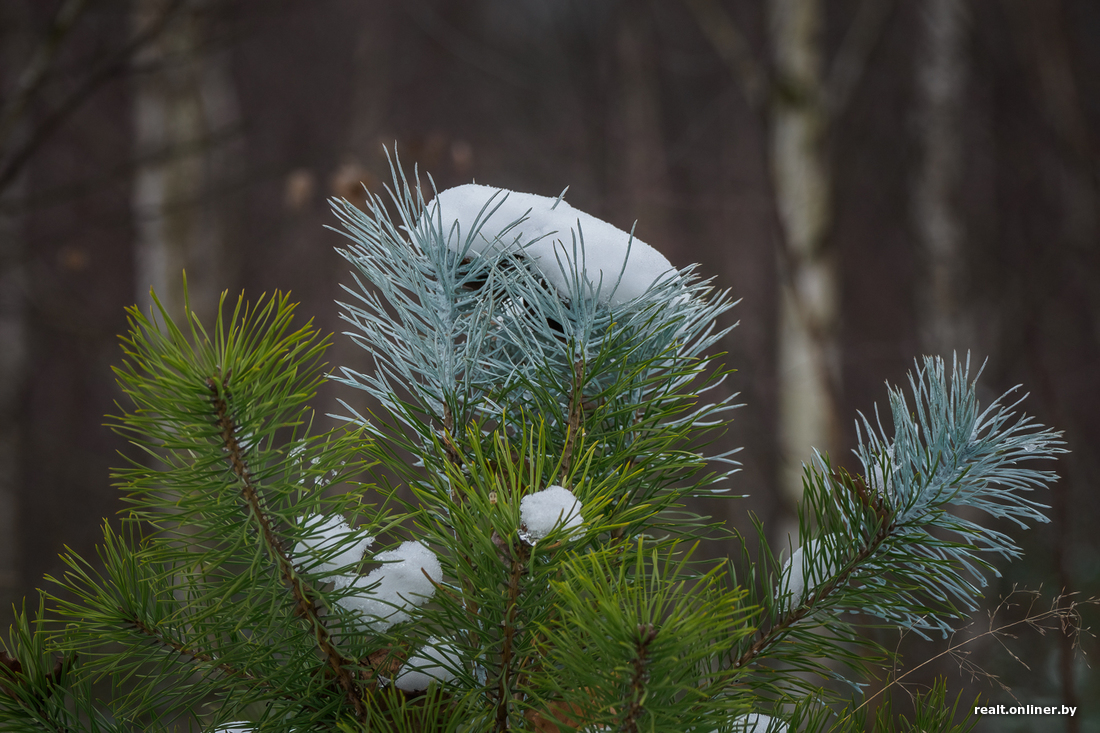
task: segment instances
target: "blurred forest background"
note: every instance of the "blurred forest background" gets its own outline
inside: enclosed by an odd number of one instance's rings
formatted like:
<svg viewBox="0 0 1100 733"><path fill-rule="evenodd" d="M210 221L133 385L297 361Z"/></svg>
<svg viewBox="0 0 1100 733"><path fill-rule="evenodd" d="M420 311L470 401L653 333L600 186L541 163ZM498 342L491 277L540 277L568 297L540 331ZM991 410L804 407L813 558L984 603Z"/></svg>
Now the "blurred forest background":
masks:
<svg viewBox="0 0 1100 733"><path fill-rule="evenodd" d="M722 346L744 404L723 440L745 448L732 490L750 497L704 508L742 528L753 510L771 530L773 547L787 547L799 469L813 444L853 471L854 417L886 405L884 381L901 384L919 354L971 353L976 365L988 360L980 385L984 403L1020 382L1031 395L1023 406L1041 422L1064 430L1071 453L1058 462L1048 525L1022 534L1027 556L990 581L990 608L1016 586L1041 591L1047 605L1062 590L1090 595L1100 592L1100 86L1100 3L1092 0L62 0L0 0L0 601L5 609L34 591L65 545L91 556L102 517L114 517L122 505L109 475L125 445L102 424L119 396L112 375L127 304L148 304L150 286L179 313L181 270L187 268L193 307L209 319L219 293L288 291L325 330L342 331L334 300L349 279L326 197L363 198L361 183L377 193L389 175L382 145L393 146L443 188L470 181L554 196L568 185L570 204L636 233L680 267L692 263L743 300L733 313L740 323ZM987 718L984 730L1100 730L1100 677L1069 636L1015 629L1020 638L1005 642L1028 666L1013 661L992 635L973 641L968 659L1013 686L1013 696L943 656L912 679L949 674L951 691L997 703L1078 705L1075 719ZM365 356L339 336L329 362L361 364ZM921 661L947 645L905 640L907 660ZM331 387L317 401L322 413L358 396ZM955 642L989 629L982 619ZM997 616L1008 623L1023 613L1016 607Z"/></svg>

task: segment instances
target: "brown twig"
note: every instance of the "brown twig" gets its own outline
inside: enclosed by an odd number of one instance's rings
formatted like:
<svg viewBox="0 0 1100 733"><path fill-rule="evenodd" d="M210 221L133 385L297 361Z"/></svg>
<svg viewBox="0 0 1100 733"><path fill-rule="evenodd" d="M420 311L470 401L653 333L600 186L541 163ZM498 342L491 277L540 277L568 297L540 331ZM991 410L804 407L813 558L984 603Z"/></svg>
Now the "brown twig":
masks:
<svg viewBox="0 0 1100 733"><path fill-rule="evenodd" d="M1030 607L1027 617L993 628L993 620L999 610L1007 605L1007 597L990 615L990 627L986 631L957 643L901 674L893 677L889 682L867 698L857 707L852 710L844 720L839 721L838 726L868 705L887 690L896 685L901 686L904 679L946 655L956 657L962 648L986 637L998 638L1009 635L1008 630L1023 625L1038 629L1042 632L1050 628L1044 625L1043 621L1054 620L1059 621L1059 628L1064 634L1069 630L1079 630L1080 614L1076 607L1082 604L1100 604L1100 598L1092 598L1082 601L1070 601L1068 605L1063 605L1063 601L1072 594L1063 593L1052 601L1051 608L1032 615ZM985 674L996 680L994 675ZM1010 651L1013 657L1022 662Z"/></svg>
<svg viewBox="0 0 1100 733"><path fill-rule="evenodd" d="M454 426L454 418L448 405L444 404L443 409L443 431L440 438L444 448L448 461L457 467L461 467L464 462L461 453L455 444L453 438ZM457 500L456 497L451 497Z"/></svg>
<svg viewBox="0 0 1100 733"><path fill-rule="evenodd" d="M569 488L566 484L568 476L571 470L575 444L579 435L583 428L585 401L583 394L585 371L585 363L583 358L573 364L573 376L570 397L570 411L566 437L562 455L562 485Z"/></svg>
<svg viewBox="0 0 1100 733"><path fill-rule="evenodd" d="M296 606L296 614L307 621L312 628L318 647L324 656L360 721L365 720L366 712L361 690L348 668L355 662L343 656L333 642L329 630L321 621L315 601L310 590L294 570L293 563L279 536L275 532L271 519L264 509L258 489L247 463L244 451L237 436L237 424L230 412L227 399L229 375L218 380L212 377L207 379L207 386L211 394L211 399L230 469L239 482L241 494L253 518L260 527L261 534L271 556L278 566L283 581L292 591Z"/></svg>
<svg viewBox="0 0 1100 733"><path fill-rule="evenodd" d="M639 728L638 723L639 719L644 712L645 685L648 679L649 646L656 639L657 633L655 627L651 624L638 625L637 632L638 636L635 640L635 654L630 684L631 699L625 711L625 715L620 730L624 733L638 733Z"/></svg>
<svg viewBox="0 0 1100 733"><path fill-rule="evenodd" d="M527 547L522 541L517 540L512 544L511 563L509 578L507 607L504 624L496 706L496 732L503 733L509 730L508 719L510 697L509 692L513 678L514 643L517 630L516 623L521 580L526 571L526 565L529 555Z"/></svg>

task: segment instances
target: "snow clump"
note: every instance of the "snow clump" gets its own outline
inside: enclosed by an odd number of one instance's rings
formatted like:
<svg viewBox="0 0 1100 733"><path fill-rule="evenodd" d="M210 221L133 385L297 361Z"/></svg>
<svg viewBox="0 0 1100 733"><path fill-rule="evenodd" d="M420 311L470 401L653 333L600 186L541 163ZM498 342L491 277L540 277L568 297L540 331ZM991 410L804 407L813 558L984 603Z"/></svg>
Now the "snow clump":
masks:
<svg viewBox="0 0 1100 733"><path fill-rule="evenodd" d="M442 569L438 559L432 551L419 541L406 541L394 550L378 553L374 559L385 564L365 576L357 576L345 579L345 586L357 591L336 601L345 608L357 612L368 618L366 625L378 632L385 631L395 624L410 619L408 608L422 605L432 597L436 585L442 581Z"/></svg>
<svg viewBox="0 0 1100 733"><path fill-rule="evenodd" d="M731 733L786 733L788 726L784 723L768 715L753 713L739 716L732 721Z"/></svg>
<svg viewBox="0 0 1100 733"><path fill-rule="evenodd" d="M893 485L892 468L894 457L894 448L892 444L887 447L885 454L885 462L889 471L885 477L883 471L883 461L881 457L872 458L871 465L867 467L867 483L880 495L889 497L893 495Z"/></svg>
<svg viewBox="0 0 1100 733"><path fill-rule="evenodd" d="M324 575L331 574L343 568L361 561L364 554L374 542L375 538L364 534L361 530L352 529L345 519L338 515L327 517L318 513L302 518L300 524L307 532L295 546L294 555L302 562L304 569Z"/></svg>
<svg viewBox="0 0 1100 733"><path fill-rule="evenodd" d="M835 568L832 559L820 556L828 545L824 543L824 538L811 540L796 550L784 565L781 573L777 595L782 601L781 606L786 612L801 605L825 579L834 574ZM815 560L809 561L805 556L806 550ZM806 567L812 561L814 567ZM809 578L805 577L809 570Z"/></svg>
<svg viewBox="0 0 1100 733"><path fill-rule="evenodd" d="M432 227L439 224L449 250L463 252L472 233L477 230L468 252L478 254L507 250L523 251L541 274L563 297L570 297L574 268L585 272L589 296L598 292L600 302L617 306L639 297L658 282L678 279L678 274L667 259L651 246L606 222L574 208L563 200L474 184L467 184L441 191L427 207L425 214ZM421 236L428 236L428 224L422 219L418 228ZM574 263L574 235L577 242L578 263Z"/></svg>
<svg viewBox="0 0 1100 733"><path fill-rule="evenodd" d="M417 654L410 657L402 667L394 681L395 686L399 689L410 692L425 690L433 680L442 683L450 682L455 676L453 671L461 666L458 651L453 644L442 642L437 637L430 637Z"/></svg>
<svg viewBox="0 0 1100 733"><path fill-rule="evenodd" d="M520 537L524 542L533 545L560 525L564 530L576 530L582 526L581 503L570 491L561 486L553 485L542 491L525 496L520 502L521 522Z"/></svg>

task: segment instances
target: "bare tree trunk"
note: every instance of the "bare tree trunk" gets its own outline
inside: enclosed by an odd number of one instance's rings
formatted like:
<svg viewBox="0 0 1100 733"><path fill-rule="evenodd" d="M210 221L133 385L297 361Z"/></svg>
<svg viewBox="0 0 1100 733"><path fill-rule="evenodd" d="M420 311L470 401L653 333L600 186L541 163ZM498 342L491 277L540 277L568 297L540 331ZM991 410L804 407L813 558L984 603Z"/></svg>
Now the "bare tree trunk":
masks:
<svg viewBox="0 0 1100 733"><path fill-rule="evenodd" d="M811 446L821 451L836 451L840 376L838 333L840 291L836 255L829 244L832 204L831 180L826 151L828 115L822 69L821 37L824 10L821 0L769 0L768 10L775 65L775 89L770 118L770 162L778 213L786 242L780 254L781 292L779 308L778 371L780 462L780 486L790 500L802 497L801 464L809 459Z"/></svg>
<svg viewBox="0 0 1100 733"><path fill-rule="evenodd" d="M1055 175L1048 178L1049 198L1058 202L1057 225L1046 236L1073 254L1048 257L1051 263L1028 276L1037 282L1031 291L1017 295L1019 317L1011 326L1028 334L1021 343L1026 360L1035 374L1052 423L1064 426L1068 435L1084 435L1087 430L1079 421L1080 411L1065 408L1065 395L1073 391L1051 365L1060 363L1056 344L1072 331L1044 339L1039 336L1047 330L1052 309L1046 298L1052 283L1064 284L1066 262L1092 273L1100 240L1100 156L1095 127L1090 127L1075 66L1067 9L1061 0L1034 3L1019 0L1003 3L1013 23L1019 57L1030 70L1026 78L1041 109L1046 125L1056 141L1058 154L1049 162ZM1094 469L1088 465L1087 450L1070 455L1059 471L1062 479L1052 486L1051 502L1055 541L1050 553L1060 591L1077 592L1086 582L1074 571L1075 561L1092 550L1079 529L1087 526L1090 506L1086 496L1095 495ZM1077 708L1084 685L1079 682L1080 649L1074 636L1064 632L1059 639L1059 672L1062 701ZM1086 332L1096 333L1096 294L1078 300L1092 316L1081 321ZM1066 720L1066 733L1078 733L1082 727L1079 714ZM1081 294L1082 288L1065 283Z"/></svg>
<svg viewBox="0 0 1100 733"><path fill-rule="evenodd" d="M947 354L953 350L965 350L972 346L973 330L963 306L967 270L965 262L965 226L960 213L960 189L963 161L961 128L967 72L968 0L929 0L924 7L924 41L917 67L917 101L922 159L918 169L913 202L916 232L925 267L925 282L921 288L920 321L922 345L931 354Z"/></svg>
<svg viewBox="0 0 1100 733"><path fill-rule="evenodd" d="M209 25L218 5L216 1L191 0L156 39L135 56L134 120L137 167L132 198L138 232L135 245L135 271L138 303L148 304L150 286L173 314L181 313L183 298L181 273L186 269L192 309L207 321L215 312L218 295L232 280L228 246L228 214L218 201L238 157L230 140L239 118L226 54L210 49ZM163 15L168 0L134 0L133 11L136 33Z"/></svg>
<svg viewBox="0 0 1100 733"><path fill-rule="evenodd" d="M398 5L381 2L367 2L360 10L362 22L357 23L357 37L350 70L353 98L347 128L347 137L340 167L329 180L330 188L325 194L343 197L362 206L365 199L363 185L375 183L373 193L380 194L379 182L388 180L389 174L386 152L399 155L404 166L421 162L406 147L395 145L399 131L387 127L394 103L392 90L395 50L407 39L401 35L401 25L393 17L402 11ZM350 338L334 339L329 355L334 363L350 364L361 358L361 350ZM340 397L348 399L355 409L364 412L378 409L378 404L364 392L355 389L355 394L340 393ZM332 271L324 276L328 282L346 282L347 263L340 257L332 257L327 260ZM338 330L336 317L333 312L330 328ZM335 401L336 393L330 392L324 399ZM425 196L430 198L430 187Z"/></svg>
<svg viewBox="0 0 1100 733"><path fill-rule="evenodd" d="M19 417L27 374L26 304L25 300L23 220L21 202L25 191L25 170L8 186L0 188L0 605L5 615L21 594L20 568L19 495L23 480L21 452L23 434ZM29 38L20 38L13 30L4 45L3 69L8 72L2 86L5 90L15 88L17 71L22 66L30 45ZM0 11L0 25L9 29L30 28L25 7L10 5ZM4 142L18 140L26 134L25 117L12 120Z"/></svg>
<svg viewBox="0 0 1100 733"><path fill-rule="evenodd" d="M377 176L382 172L374 166L385 162L382 147L392 148L395 140L386 138L398 132L385 129L385 123L391 111L392 61L395 28L392 14L395 10L383 3L370 3L363 12L365 17L369 12L370 22L361 24L354 53L352 69L354 97L348 144L349 154Z"/></svg>
<svg viewBox="0 0 1100 733"><path fill-rule="evenodd" d="M0 197L0 601L4 614L18 598L20 587L20 566L19 495L22 484L22 433L19 415L27 377L26 319L22 221L19 203L24 188L22 177L8 186Z"/></svg>
<svg viewBox="0 0 1100 733"><path fill-rule="evenodd" d="M969 28L969 0L929 0L921 8L915 71L915 108L921 157L916 166L911 206L919 260L922 266L918 289L918 327L921 347L925 353L950 358L952 351L963 353L975 347L964 307L967 271L965 255L966 235L960 200L963 165L962 128L967 69L967 40ZM935 664L934 674L947 676L953 673L953 660ZM979 521L979 512L970 506L959 509L968 520Z"/></svg>

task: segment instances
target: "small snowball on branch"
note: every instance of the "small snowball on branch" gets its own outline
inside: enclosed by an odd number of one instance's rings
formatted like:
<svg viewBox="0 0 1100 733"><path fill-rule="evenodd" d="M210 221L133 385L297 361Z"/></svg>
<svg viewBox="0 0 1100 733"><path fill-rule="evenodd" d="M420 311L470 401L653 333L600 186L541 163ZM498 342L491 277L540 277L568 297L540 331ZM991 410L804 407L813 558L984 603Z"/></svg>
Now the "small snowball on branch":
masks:
<svg viewBox="0 0 1100 733"><path fill-rule="evenodd" d="M553 485L542 491L523 497L520 504L521 518L520 538L529 544L533 544L547 535L560 525L562 529L574 531L582 526L581 503L570 491L561 486Z"/></svg>

